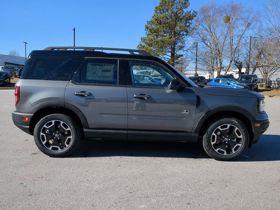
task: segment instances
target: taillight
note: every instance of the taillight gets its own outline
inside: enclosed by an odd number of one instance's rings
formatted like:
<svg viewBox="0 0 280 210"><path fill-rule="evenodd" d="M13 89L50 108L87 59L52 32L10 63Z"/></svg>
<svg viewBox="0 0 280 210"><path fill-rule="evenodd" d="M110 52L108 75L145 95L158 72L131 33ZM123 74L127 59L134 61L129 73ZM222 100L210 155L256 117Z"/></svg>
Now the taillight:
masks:
<svg viewBox="0 0 280 210"><path fill-rule="evenodd" d="M20 86L18 85L16 86L15 87L15 93L14 91L15 99L15 104L17 105L19 103L20 99Z"/></svg>

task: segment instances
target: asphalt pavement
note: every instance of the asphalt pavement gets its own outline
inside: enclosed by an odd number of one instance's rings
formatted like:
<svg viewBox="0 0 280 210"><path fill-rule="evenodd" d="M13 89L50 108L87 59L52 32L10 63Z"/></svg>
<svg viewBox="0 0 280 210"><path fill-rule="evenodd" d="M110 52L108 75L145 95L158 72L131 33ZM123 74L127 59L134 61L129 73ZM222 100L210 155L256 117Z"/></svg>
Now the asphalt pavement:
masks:
<svg viewBox="0 0 280 210"><path fill-rule="evenodd" d="M0 209L95 209L181 209L280 209L280 97L266 98L266 109L270 117L271 125L267 132L262 137L259 143L248 149L238 161L230 162L222 162L208 158L197 144L148 142L85 142L80 151L71 158L51 158L41 153L34 144L33 137L22 132L12 124L11 113L14 109L14 99L12 90L0 90Z"/></svg>

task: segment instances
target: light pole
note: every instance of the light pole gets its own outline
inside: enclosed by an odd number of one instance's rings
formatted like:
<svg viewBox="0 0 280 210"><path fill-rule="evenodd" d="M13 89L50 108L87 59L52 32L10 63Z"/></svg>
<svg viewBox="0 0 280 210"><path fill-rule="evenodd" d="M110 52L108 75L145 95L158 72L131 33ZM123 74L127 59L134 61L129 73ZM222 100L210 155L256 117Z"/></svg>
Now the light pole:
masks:
<svg viewBox="0 0 280 210"><path fill-rule="evenodd" d="M254 37L250 36L249 44L249 48L248 63L248 69L246 70L246 74L249 74L250 70L251 58L252 42L252 38Z"/></svg>
<svg viewBox="0 0 280 210"><path fill-rule="evenodd" d="M25 41L22 43L24 43L25 55L25 61L27 58L27 44L29 44Z"/></svg>
<svg viewBox="0 0 280 210"><path fill-rule="evenodd" d="M76 43L76 30L74 26L73 31L73 45L75 51Z"/></svg>
<svg viewBox="0 0 280 210"><path fill-rule="evenodd" d="M198 71L198 42L195 42L196 51L196 55L195 66L195 75L193 76L198 76L197 69Z"/></svg>
<svg viewBox="0 0 280 210"><path fill-rule="evenodd" d="M248 68L246 70L246 74L249 74L250 73L251 63L251 58L252 50L252 46L253 42L252 44L253 39L259 38L257 37L250 36L249 45L248 61Z"/></svg>

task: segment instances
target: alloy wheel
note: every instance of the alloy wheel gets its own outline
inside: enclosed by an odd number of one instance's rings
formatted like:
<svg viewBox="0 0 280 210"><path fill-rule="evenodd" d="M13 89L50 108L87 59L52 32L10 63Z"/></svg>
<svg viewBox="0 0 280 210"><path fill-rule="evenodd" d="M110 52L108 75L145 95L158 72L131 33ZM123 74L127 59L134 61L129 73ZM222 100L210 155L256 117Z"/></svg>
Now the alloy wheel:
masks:
<svg viewBox="0 0 280 210"><path fill-rule="evenodd" d="M242 133L238 127L232 124L224 124L219 126L215 129L211 135L211 145L214 150L218 153L222 155L232 155L238 152L242 149L242 145L244 144L244 137Z"/></svg>
<svg viewBox="0 0 280 210"><path fill-rule="evenodd" d="M48 149L53 151L57 151L59 152L64 151L68 149L72 142L72 132L70 126L61 120L50 120L43 125L40 132L40 139L43 145Z"/></svg>

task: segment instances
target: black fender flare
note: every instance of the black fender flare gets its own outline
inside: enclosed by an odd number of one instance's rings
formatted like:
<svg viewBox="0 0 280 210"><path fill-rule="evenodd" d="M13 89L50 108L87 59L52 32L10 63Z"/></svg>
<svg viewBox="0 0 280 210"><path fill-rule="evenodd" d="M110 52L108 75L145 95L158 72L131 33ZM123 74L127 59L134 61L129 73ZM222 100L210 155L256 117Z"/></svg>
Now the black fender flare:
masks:
<svg viewBox="0 0 280 210"><path fill-rule="evenodd" d="M194 129L195 134L196 133L198 133L201 131L202 127L207 121L207 120L220 113L224 115L230 115L234 117L234 114L236 114L243 117L245 119L250 123L250 129L253 129L253 125L255 121L255 119L251 113L246 110L236 106L225 106L216 108L213 109L208 111L198 122Z"/></svg>

